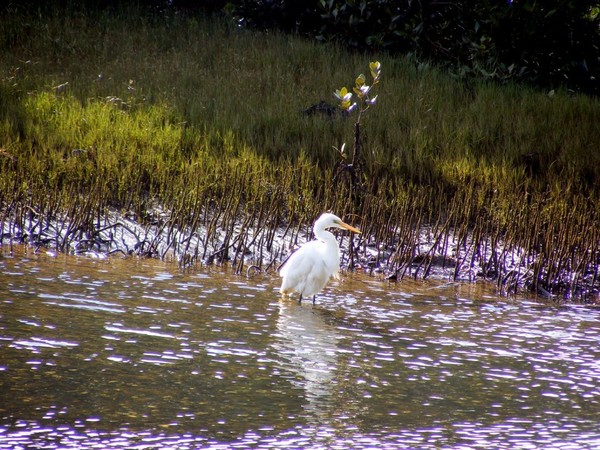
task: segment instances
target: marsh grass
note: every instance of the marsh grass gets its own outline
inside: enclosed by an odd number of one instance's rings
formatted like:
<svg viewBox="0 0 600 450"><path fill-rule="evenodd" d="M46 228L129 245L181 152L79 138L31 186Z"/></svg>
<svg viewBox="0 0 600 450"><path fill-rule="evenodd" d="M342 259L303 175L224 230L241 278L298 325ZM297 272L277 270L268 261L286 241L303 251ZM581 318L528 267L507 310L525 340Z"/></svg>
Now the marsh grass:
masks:
<svg viewBox="0 0 600 450"><path fill-rule="evenodd" d="M306 227L322 210L333 210L363 227L364 239L353 242L348 261L354 266L357 252L370 255L369 268L384 267L395 276L428 276L436 264L451 265L453 277L492 277L503 290L526 285L537 291L582 294L598 291L599 238L600 110L599 100L563 92L545 93L518 86L466 85L431 67L417 66L407 59L376 55L383 65L378 104L362 121L367 183L358 197L350 186L333 184L333 172L341 157L334 147L352 143L352 120L304 115L301 111L322 100L333 103L332 90L352 83L356 74L366 71L372 55L356 54L277 33L257 33L205 18L166 13L160 16L133 9L113 11L83 11L76 8L33 14L16 9L3 11L0 68L0 196L3 221L24 224L27 216L39 225L62 216L66 227L51 244L66 251L73 240L92 239L109 209L125 210L140 222L158 224L167 234L186 229L192 234L204 226L203 249L177 244L188 262L229 259L242 272L244 247L259 242L264 250L276 248L274 229L282 225L292 243L308 233ZM217 239L216 229L225 230L225 241L209 246L208 241ZM164 218L156 213L156 204L169 213ZM284 256L288 249L279 249L274 257ZM151 245L144 247L148 254L156 255Z"/></svg>

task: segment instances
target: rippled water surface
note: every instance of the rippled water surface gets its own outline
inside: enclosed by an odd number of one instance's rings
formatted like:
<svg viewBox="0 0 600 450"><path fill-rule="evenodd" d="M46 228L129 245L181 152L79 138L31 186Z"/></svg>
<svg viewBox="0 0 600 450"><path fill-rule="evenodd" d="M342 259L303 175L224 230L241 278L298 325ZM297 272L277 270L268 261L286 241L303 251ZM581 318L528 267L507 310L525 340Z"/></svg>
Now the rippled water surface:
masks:
<svg viewBox="0 0 600 450"><path fill-rule="evenodd" d="M439 286L407 283L392 287L371 278L354 277L331 285L314 305L281 300L276 292L278 280L273 276L248 279L213 271L180 273L175 266L151 260L119 259L98 260L63 256L0 253L0 448L182 448L356 448L525 448L600 448L600 316L596 309L581 306L557 307L527 301L492 298L471 286Z"/></svg>

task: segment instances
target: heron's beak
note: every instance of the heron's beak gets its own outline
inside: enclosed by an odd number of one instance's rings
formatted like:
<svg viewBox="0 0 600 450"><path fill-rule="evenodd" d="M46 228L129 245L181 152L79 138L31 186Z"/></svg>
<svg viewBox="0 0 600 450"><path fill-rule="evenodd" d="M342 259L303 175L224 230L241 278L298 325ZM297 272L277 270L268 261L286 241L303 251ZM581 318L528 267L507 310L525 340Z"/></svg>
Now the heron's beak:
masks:
<svg viewBox="0 0 600 450"><path fill-rule="evenodd" d="M356 228L343 222L342 222L338 225L342 228L345 229L354 233L360 234L362 232Z"/></svg>

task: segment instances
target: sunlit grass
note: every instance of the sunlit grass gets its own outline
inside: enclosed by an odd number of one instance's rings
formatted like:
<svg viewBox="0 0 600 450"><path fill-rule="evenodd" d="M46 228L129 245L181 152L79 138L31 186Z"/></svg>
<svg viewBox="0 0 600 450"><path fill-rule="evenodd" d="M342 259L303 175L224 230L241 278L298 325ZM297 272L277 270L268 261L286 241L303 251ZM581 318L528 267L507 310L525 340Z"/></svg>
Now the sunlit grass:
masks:
<svg viewBox="0 0 600 450"><path fill-rule="evenodd" d="M182 212L174 218L185 226L202 205L227 210L226 216L259 210L267 204L275 222L309 222L326 208L341 214L356 214L370 233L383 241L396 241L403 231L390 225L447 224L458 230L466 226L497 235L530 251L557 254L551 247L560 248L561 259L575 259L567 244L555 247L556 239L575 242L586 259L585 271L595 262L599 243L586 241L598 225L598 187L600 167L600 104L597 99L560 92L541 92L518 86L474 84L468 86L431 67L417 67L410 59L349 53L341 49L275 33L255 33L212 20L170 14L151 16L132 9L109 12L58 11L40 16L15 11L4 12L0 41L4 57L0 61L0 199L6 204L23 202L44 209L69 210L81 195L90 218L109 207L131 209L142 218L147 206L154 199L166 208ZM352 119L306 116L301 111L323 100L334 104L333 90L352 85L355 74L366 71L371 58L383 63L378 103L363 119L364 150L367 158L367 185L360 204L343 186L333 185L333 174L340 157L334 147L352 144Z"/></svg>

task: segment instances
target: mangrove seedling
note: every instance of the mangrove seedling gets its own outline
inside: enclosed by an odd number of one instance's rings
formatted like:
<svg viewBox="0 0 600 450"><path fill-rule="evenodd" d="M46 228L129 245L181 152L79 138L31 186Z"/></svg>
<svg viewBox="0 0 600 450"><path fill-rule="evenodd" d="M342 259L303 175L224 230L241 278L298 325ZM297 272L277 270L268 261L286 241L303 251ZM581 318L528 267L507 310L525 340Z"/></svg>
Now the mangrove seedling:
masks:
<svg viewBox="0 0 600 450"><path fill-rule="evenodd" d="M381 64L378 60L369 64L370 73L372 80L371 85L366 84L367 78L361 73L355 80L355 84L352 90L358 101L353 101L353 93L345 87L335 91L334 94L339 103L340 108L350 114L356 111L356 120L354 124L354 152L350 163L340 162L336 171L335 177L337 178L344 173L348 173L352 188L361 187L363 178L365 159L362 151L361 130L360 128L362 116L376 103L377 95L372 95L373 88L379 83L381 75ZM343 149L339 152L344 156ZM341 147L344 148L345 144Z"/></svg>

